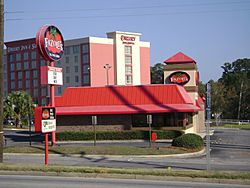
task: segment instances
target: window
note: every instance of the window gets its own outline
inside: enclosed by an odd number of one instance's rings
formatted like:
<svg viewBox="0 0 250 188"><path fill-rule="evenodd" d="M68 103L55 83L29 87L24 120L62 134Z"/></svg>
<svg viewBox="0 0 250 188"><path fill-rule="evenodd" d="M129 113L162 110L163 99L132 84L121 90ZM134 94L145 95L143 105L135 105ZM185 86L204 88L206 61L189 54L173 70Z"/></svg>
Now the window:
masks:
<svg viewBox="0 0 250 188"><path fill-rule="evenodd" d="M66 57L65 61L68 65L69 61L69 57Z"/></svg>
<svg viewBox="0 0 250 188"><path fill-rule="evenodd" d="M21 70L21 63L16 63L16 68L17 70Z"/></svg>
<svg viewBox="0 0 250 188"><path fill-rule="evenodd" d="M11 80L15 80L15 72L11 72Z"/></svg>
<svg viewBox="0 0 250 188"><path fill-rule="evenodd" d="M29 54L30 53L27 52L23 53L23 58L24 60L28 60L29 58Z"/></svg>
<svg viewBox="0 0 250 188"><path fill-rule="evenodd" d="M132 46L125 46L125 54L132 54Z"/></svg>
<svg viewBox="0 0 250 188"><path fill-rule="evenodd" d="M15 81L11 81L11 88L12 90L15 89Z"/></svg>
<svg viewBox="0 0 250 188"><path fill-rule="evenodd" d="M67 66L66 69L66 73L70 73L70 67Z"/></svg>
<svg viewBox="0 0 250 188"><path fill-rule="evenodd" d="M89 62L89 55L88 54L84 54L82 57L83 59L83 64L88 64Z"/></svg>
<svg viewBox="0 0 250 188"><path fill-rule="evenodd" d="M13 63L11 63L11 71L15 71L15 64Z"/></svg>
<svg viewBox="0 0 250 188"><path fill-rule="evenodd" d="M36 51L32 51L31 54L31 58L32 60L36 59Z"/></svg>
<svg viewBox="0 0 250 188"><path fill-rule="evenodd" d="M125 56L125 64L132 64L132 57L130 56Z"/></svg>
<svg viewBox="0 0 250 188"><path fill-rule="evenodd" d="M78 73L78 66L75 66L74 69L75 69L75 73Z"/></svg>
<svg viewBox="0 0 250 188"><path fill-rule="evenodd" d="M33 78L38 78L38 74L37 70L33 70Z"/></svg>
<svg viewBox="0 0 250 188"><path fill-rule="evenodd" d="M34 69L37 67L36 61L32 61L32 66L31 64L33 70Z"/></svg>
<svg viewBox="0 0 250 188"><path fill-rule="evenodd" d="M77 82L79 82L79 77L77 76L75 76L75 82L79 83Z"/></svg>
<svg viewBox="0 0 250 188"><path fill-rule="evenodd" d="M45 88L43 87L41 91L41 95L44 97L47 96L47 88Z"/></svg>
<svg viewBox="0 0 250 188"><path fill-rule="evenodd" d="M14 54L10 54L9 57L9 61L12 62L14 61Z"/></svg>
<svg viewBox="0 0 250 188"><path fill-rule="evenodd" d="M74 62L77 63L78 63L79 58L77 57L79 56L74 56Z"/></svg>
<svg viewBox="0 0 250 188"><path fill-rule="evenodd" d="M90 80L89 79L89 74L85 74L83 77L83 84L89 84Z"/></svg>
<svg viewBox="0 0 250 188"><path fill-rule="evenodd" d="M18 79L22 79L22 72L20 72L22 71L18 72Z"/></svg>
<svg viewBox="0 0 250 188"><path fill-rule="evenodd" d="M82 47L82 52L84 53L88 53L89 52L89 48L88 44L83 44Z"/></svg>
<svg viewBox="0 0 250 188"><path fill-rule="evenodd" d="M84 64L83 67L83 73L89 73L89 65L88 64Z"/></svg>
<svg viewBox="0 0 250 188"><path fill-rule="evenodd" d="M25 78L28 79L30 78L30 71L25 71Z"/></svg>
<svg viewBox="0 0 250 188"><path fill-rule="evenodd" d="M126 75L126 84L132 84L132 76L130 75Z"/></svg>
<svg viewBox="0 0 250 188"><path fill-rule="evenodd" d="M25 83L27 89L30 88L30 80L26 80Z"/></svg>
<svg viewBox="0 0 250 188"><path fill-rule="evenodd" d="M46 61L44 60L40 60L40 65L43 66L47 65Z"/></svg>
<svg viewBox="0 0 250 188"><path fill-rule="evenodd" d="M65 47L64 51L65 55L69 55L71 52L71 47Z"/></svg>
<svg viewBox="0 0 250 188"><path fill-rule="evenodd" d="M74 45L73 48L73 54L79 53L80 51L80 46L78 45Z"/></svg>
<svg viewBox="0 0 250 188"><path fill-rule="evenodd" d="M22 89L22 80L19 80L18 83L18 89Z"/></svg>
<svg viewBox="0 0 250 188"><path fill-rule="evenodd" d="M58 87L58 89L57 90L59 95L63 94L62 93L62 87Z"/></svg>
<svg viewBox="0 0 250 188"><path fill-rule="evenodd" d="M35 79L33 81L33 87L37 87L38 85L38 81L39 80Z"/></svg>
<svg viewBox="0 0 250 188"><path fill-rule="evenodd" d="M125 73L128 74L132 74L132 66L125 66Z"/></svg>
<svg viewBox="0 0 250 188"><path fill-rule="evenodd" d="M16 61L21 61L21 55L22 54L18 53L16 55Z"/></svg>
<svg viewBox="0 0 250 188"><path fill-rule="evenodd" d="M29 63L30 62L26 61L24 63L24 69L27 69L25 70L29 69Z"/></svg>
<svg viewBox="0 0 250 188"><path fill-rule="evenodd" d="M38 89L36 88L34 89L33 90L33 97L37 97L38 95Z"/></svg>
<svg viewBox="0 0 250 188"><path fill-rule="evenodd" d="M70 83L70 77L68 75L66 78L66 83Z"/></svg>
<svg viewBox="0 0 250 188"><path fill-rule="evenodd" d="M46 98L42 98L41 103L42 106L46 106L47 104L47 99Z"/></svg>

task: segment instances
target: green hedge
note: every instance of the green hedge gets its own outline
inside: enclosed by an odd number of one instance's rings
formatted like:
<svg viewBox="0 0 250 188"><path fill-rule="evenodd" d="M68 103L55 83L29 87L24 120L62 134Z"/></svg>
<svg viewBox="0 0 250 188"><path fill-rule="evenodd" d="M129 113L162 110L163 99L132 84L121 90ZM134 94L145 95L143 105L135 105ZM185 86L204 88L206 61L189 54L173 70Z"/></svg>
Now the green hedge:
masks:
<svg viewBox="0 0 250 188"><path fill-rule="evenodd" d="M203 139L198 135L190 133L188 133L174 139L173 138L172 145L173 146L178 147L182 147L191 149L195 149L202 148L204 145Z"/></svg>
<svg viewBox="0 0 250 188"><path fill-rule="evenodd" d="M100 132L96 132L97 141L98 140L126 140L141 139L148 140L149 138L149 131L119 131L121 132L115 131L104 131ZM94 132L87 132L83 131L85 132L60 132L56 134L57 140L62 141L73 140L71 141L89 140L93 140L94 138ZM151 132L156 132L157 134L158 139L172 139L182 135L183 133L182 131L172 130L156 130Z"/></svg>

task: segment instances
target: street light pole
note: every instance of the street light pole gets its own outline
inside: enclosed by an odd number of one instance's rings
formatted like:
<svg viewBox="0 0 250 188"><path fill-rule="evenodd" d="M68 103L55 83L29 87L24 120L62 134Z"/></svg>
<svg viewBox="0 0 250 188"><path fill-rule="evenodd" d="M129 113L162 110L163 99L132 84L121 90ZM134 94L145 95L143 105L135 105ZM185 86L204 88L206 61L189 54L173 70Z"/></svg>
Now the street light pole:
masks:
<svg viewBox="0 0 250 188"><path fill-rule="evenodd" d="M105 64L107 65L104 65L105 70L106 69L107 83L107 87L109 84L109 74L108 73L109 69L113 66L108 65L110 64Z"/></svg>
<svg viewBox="0 0 250 188"><path fill-rule="evenodd" d="M3 161L3 99L3 72L4 48L4 0L0 0L0 163L4 162Z"/></svg>

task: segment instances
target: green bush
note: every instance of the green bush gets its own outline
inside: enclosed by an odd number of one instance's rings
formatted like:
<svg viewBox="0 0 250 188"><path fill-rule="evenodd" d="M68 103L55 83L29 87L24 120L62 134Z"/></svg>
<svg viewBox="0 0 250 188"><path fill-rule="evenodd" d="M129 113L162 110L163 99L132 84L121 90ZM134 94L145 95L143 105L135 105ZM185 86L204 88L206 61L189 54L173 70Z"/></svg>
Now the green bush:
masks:
<svg viewBox="0 0 250 188"><path fill-rule="evenodd" d="M203 139L198 135L190 133L188 133L174 139L173 138L172 145L173 146L178 147L182 147L190 149L195 149L202 148L204 145Z"/></svg>
<svg viewBox="0 0 250 188"><path fill-rule="evenodd" d="M139 139L148 140L149 138L149 131L97 131L96 134L97 140L128 140ZM85 132L86 131L82 132L60 132L56 134L57 140L62 141L72 140L76 141L85 140L93 140L94 138L94 133L93 131L89 132L91 131ZM157 134L158 139L172 139L177 137L183 134L183 132L175 130L156 130L152 132L156 132Z"/></svg>

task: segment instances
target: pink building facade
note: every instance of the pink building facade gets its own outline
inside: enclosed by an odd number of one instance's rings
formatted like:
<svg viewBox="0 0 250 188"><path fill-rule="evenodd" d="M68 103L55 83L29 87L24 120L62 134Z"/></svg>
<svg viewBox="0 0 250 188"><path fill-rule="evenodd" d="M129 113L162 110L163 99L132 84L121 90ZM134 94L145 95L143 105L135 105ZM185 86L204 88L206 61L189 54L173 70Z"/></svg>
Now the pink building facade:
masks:
<svg viewBox="0 0 250 188"><path fill-rule="evenodd" d="M140 41L141 33L122 32L116 31L107 33L107 38L93 37L87 37L69 40L65 40L64 58L54 64L56 65L54 66L63 68L63 86L56 86L55 91L56 95L60 96L67 87L81 87L86 86L97 87L111 85L141 85L150 84L150 43ZM7 83L8 93L15 91L22 90L28 92L32 97L35 103L39 105L48 105L50 95L48 87L39 83L41 82L40 75L41 77L40 67L48 64L39 54L35 42L35 38L31 38L17 41L6 42L6 70L8 77Z"/></svg>

